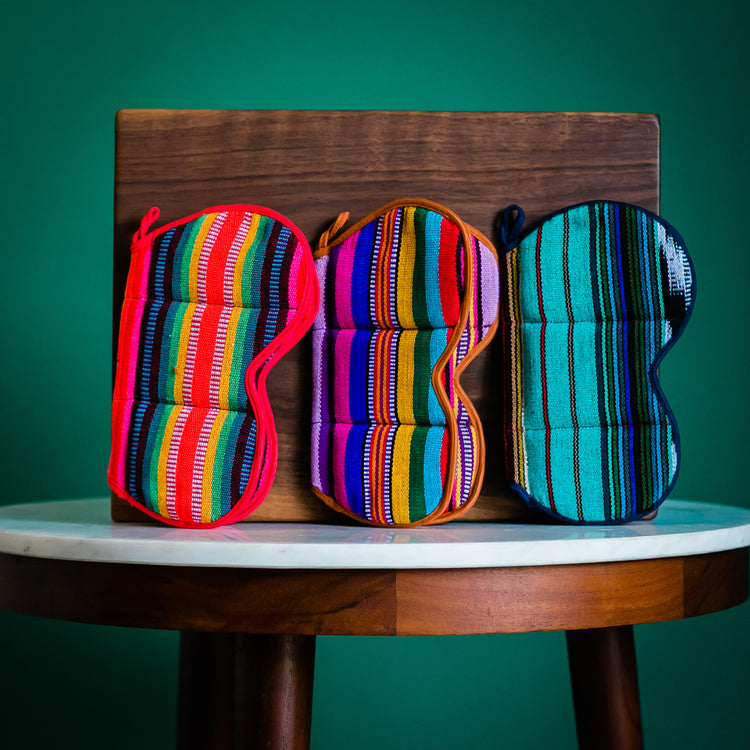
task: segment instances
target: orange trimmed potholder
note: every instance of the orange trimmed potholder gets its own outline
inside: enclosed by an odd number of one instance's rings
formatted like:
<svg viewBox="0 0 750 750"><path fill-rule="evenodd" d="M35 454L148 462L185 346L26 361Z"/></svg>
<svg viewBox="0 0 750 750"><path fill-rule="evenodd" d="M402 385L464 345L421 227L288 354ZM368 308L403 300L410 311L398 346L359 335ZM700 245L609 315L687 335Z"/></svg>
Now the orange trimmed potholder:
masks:
<svg viewBox="0 0 750 750"><path fill-rule="evenodd" d="M313 392L312 481L316 494L331 507L362 522L385 526L404 526L447 521L466 511L478 496L484 474L484 439L478 414L459 384L462 371L491 340L498 322L498 270L496 253L490 241L446 208L426 200L410 199L389 203L334 238L349 216L344 213L321 239L315 256L322 292L321 310L313 329Z"/></svg>

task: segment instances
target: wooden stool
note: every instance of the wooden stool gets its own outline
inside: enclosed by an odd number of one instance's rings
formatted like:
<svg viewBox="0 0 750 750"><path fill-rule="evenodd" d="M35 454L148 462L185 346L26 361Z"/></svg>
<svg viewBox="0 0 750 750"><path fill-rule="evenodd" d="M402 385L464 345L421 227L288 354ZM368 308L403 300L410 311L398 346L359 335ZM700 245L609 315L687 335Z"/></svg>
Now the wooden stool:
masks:
<svg viewBox="0 0 750 750"><path fill-rule="evenodd" d="M248 524L203 531L179 530L148 524L112 524L107 501L74 500L0 508L0 608L15 612L97 624L182 630L178 746L181 750L309 747L316 635L437 635L566 630L580 748L635 749L643 745L632 625L701 615L733 606L747 599L750 510L676 501L666 503L656 520L617 527L574 527L515 524L454 524L447 527L395 530L296 524Z"/></svg>

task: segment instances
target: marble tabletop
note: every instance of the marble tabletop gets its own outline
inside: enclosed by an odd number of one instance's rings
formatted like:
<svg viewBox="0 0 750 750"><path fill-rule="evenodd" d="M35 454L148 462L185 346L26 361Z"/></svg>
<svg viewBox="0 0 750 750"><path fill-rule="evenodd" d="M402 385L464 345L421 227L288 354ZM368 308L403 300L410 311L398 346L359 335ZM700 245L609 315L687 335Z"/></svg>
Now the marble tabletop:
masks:
<svg viewBox="0 0 750 750"><path fill-rule="evenodd" d="M450 523L442 526L402 529L306 524L243 523L206 530L179 529L152 523L112 523L108 498L49 501L0 507L0 552L46 558L118 563L286 569L382 569L471 568L571 564L647 559L702 554L750 546L750 510L708 503L669 500L662 506L656 519L615 526L570 526L555 524Z"/></svg>

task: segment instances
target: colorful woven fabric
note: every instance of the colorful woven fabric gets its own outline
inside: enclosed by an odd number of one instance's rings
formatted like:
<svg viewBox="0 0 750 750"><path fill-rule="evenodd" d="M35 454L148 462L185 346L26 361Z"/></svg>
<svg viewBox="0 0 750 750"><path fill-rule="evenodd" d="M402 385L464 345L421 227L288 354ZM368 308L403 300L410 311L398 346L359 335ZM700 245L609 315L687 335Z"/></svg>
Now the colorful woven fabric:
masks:
<svg viewBox="0 0 750 750"><path fill-rule="evenodd" d="M491 243L449 211L428 201L398 201L381 208L333 240L325 233L315 258L322 291L322 308L313 330L314 383L313 391L312 480L317 494L334 509L371 524L401 526L448 520L471 506L479 491L484 469L484 441L477 414L458 384L461 371L493 337L497 323L498 291L497 257Z"/></svg>
<svg viewBox="0 0 750 750"><path fill-rule="evenodd" d="M270 488L276 466L277 444L273 419L265 392L265 378L274 361L296 343L310 326L317 311L318 289L310 248L301 232L283 217L270 210L252 206L224 206L206 210L147 234L148 227L159 215L153 208L136 234L121 319L117 369L113 401L113 439L109 473L110 486L120 496L156 518L178 526L211 526L238 520L256 508Z"/></svg>
<svg viewBox="0 0 750 750"><path fill-rule="evenodd" d="M657 366L684 328L694 303L694 274L685 246L677 231L652 214L635 206L599 201L568 208L544 220L518 243L509 240L500 275L506 291L502 304L506 372L505 405L507 471L516 490L531 504L563 519L579 522L617 522L639 518L652 512L666 497L675 481L679 462L679 444L676 423L657 381ZM507 235L512 211L508 210L504 230Z"/></svg>

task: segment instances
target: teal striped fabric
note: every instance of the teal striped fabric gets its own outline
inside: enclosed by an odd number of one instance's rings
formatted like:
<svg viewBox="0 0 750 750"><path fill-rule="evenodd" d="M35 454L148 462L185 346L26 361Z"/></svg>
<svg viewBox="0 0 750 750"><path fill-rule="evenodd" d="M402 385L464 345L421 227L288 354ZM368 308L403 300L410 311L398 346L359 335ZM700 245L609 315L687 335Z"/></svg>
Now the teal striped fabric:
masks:
<svg viewBox="0 0 750 750"><path fill-rule="evenodd" d="M601 201L579 205L551 216L525 236L500 265L507 294L502 304L507 378L505 397L507 470L516 490L531 504L564 519L579 522L618 522L642 517L658 506L669 493L678 472L679 446L676 424L656 378L658 363L683 330L694 302L694 273L683 242L675 230L653 214L632 205Z"/></svg>

